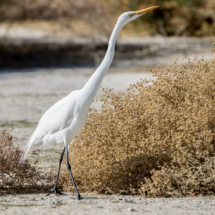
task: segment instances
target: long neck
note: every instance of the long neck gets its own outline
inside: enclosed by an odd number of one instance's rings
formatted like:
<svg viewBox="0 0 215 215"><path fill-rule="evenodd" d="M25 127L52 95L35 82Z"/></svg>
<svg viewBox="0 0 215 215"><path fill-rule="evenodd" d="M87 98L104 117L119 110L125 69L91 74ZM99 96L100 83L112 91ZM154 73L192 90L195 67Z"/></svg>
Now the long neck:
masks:
<svg viewBox="0 0 215 215"><path fill-rule="evenodd" d="M88 81L85 85L82 90L83 91L85 96L91 105L92 102L96 94L105 74L110 66L110 65L112 62L114 56L115 50L115 45L118 34L122 26L118 21L116 25L117 26L115 26L110 38L109 42L108 49L102 62L100 65Z"/></svg>

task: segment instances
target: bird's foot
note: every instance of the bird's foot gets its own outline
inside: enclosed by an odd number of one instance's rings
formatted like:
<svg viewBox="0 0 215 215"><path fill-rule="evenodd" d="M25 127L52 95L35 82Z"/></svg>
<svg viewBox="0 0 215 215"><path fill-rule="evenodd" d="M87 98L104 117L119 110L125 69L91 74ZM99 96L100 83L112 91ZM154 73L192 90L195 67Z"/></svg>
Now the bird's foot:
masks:
<svg viewBox="0 0 215 215"><path fill-rule="evenodd" d="M55 193L55 195L59 194L60 195L66 195L62 193L56 188L58 187L54 187L46 196L48 196L52 193Z"/></svg>
<svg viewBox="0 0 215 215"><path fill-rule="evenodd" d="M77 199L78 200L83 199L83 198L78 192Z"/></svg>

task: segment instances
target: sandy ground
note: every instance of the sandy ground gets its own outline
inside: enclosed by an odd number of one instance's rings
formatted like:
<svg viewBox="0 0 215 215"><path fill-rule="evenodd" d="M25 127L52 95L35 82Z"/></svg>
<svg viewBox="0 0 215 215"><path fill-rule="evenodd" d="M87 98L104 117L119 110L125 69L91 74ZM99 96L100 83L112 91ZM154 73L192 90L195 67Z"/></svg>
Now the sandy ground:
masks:
<svg viewBox="0 0 215 215"><path fill-rule="evenodd" d="M38 121L44 112L57 101L67 95L73 90L82 88L95 69L94 68L62 69L36 69L16 71L12 71L4 70L0 71L0 131L4 128L9 129L14 137L14 144L23 149L28 139L34 130ZM31 194L27 195L6 195L0 196L0 214L80 214L128 214L132 213L137 214L215 214L215 197L207 197L172 199L145 199L141 197L123 196L88 195L84 194L85 199L78 201L70 194L63 196L57 197L53 195L45 198L45 194ZM122 67L118 68L110 68L102 83L103 87L114 88L114 92L126 90L129 85L143 78L150 78L151 74L147 72L146 67ZM93 106L99 108L101 103L93 103ZM99 97L103 94L100 89L97 95ZM90 196L98 197L96 199L86 198ZM171 63L168 60L163 65Z"/></svg>
<svg viewBox="0 0 215 215"><path fill-rule="evenodd" d="M118 196L96 195L96 198L94 194L83 195L84 199L78 201L70 194L63 196L51 196L47 197L43 194L30 194L28 195L9 195L0 197L0 214L6 214L4 215L15 214L39 214L43 215L50 214L54 215L61 214L73 214L80 215L84 214L88 215L98 215L103 214L112 215L112 214L116 215L121 214L125 215L130 214L145 214L149 215L170 214L168 215L177 214L215 214L215 198L204 197L194 198L158 199L160 198L152 199L145 199L140 197L124 196Z"/></svg>

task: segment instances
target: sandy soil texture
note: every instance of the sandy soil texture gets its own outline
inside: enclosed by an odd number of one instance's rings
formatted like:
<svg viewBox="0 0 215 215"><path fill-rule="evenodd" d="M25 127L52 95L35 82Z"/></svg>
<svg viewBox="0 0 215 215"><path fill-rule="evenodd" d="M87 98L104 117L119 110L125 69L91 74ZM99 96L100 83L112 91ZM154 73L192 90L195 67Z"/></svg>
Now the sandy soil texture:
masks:
<svg viewBox="0 0 215 215"><path fill-rule="evenodd" d="M9 195L0 197L0 214L8 215L11 214L39 214L43 215L50 214L73 214L80 215L84 214L89 215L96 215L105 214L109 215L128 214L144 214L148 215L169 214L169 215L176 214L215 214L215 198L210 198L205 197L201 198L161 199L145 199L140 197L124 196L111 196L90 194L88 195L83 195L84 199L78 201L70 194L63 196L52 196L46 197L45 194L32 194L28 195Z"/></svg>

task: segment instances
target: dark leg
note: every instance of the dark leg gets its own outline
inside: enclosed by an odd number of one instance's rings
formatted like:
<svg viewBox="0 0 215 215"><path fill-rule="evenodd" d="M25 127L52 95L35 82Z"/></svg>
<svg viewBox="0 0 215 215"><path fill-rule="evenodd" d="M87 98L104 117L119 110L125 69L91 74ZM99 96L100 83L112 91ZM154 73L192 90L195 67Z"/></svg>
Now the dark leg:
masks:
<svg viewBox="0 0 215 215"><path fill-rule="evenodd" d="M75 183L71 172L71 167L69 163L68 156L68 146L66 146L66 163L69 174L75 189L78 201L79 199L83 199L82 198L78 191Z"/></svg>
<svg viewBox="0 0 215 215"><path fill-rule="evenodd" d="M54 192L56 196L57 193L63 195L65 195L59 191L58 191L57 187L60 171L61 165L62 159L63 161L63 157L65 150L65 146L59 160L59 166L58 173L55 186L54 187L46 196L48 196L52 193Z"/></svg>

